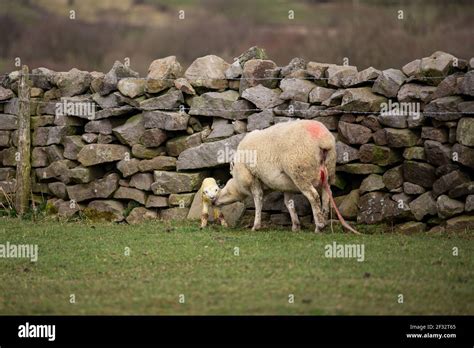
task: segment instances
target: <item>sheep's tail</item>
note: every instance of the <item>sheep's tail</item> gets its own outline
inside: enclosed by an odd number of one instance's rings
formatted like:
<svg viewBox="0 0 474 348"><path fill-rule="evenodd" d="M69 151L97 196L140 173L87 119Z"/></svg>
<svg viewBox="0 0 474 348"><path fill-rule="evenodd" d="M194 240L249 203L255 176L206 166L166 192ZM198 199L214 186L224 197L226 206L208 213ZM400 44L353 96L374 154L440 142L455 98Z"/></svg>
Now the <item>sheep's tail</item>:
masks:
<svg viewBox="0 0 474 348"><path fill-rule="evenodd" d="M328 151L323 149L321 151L321 162L320 177L321 183L323 187L327 192L332 206L335 211L337 216L343 227L356 234L362 234L356 230L349 225L342 216L333 198L332 192L329 183L330 178L328 174L328 169L326 163Z"/></svg>

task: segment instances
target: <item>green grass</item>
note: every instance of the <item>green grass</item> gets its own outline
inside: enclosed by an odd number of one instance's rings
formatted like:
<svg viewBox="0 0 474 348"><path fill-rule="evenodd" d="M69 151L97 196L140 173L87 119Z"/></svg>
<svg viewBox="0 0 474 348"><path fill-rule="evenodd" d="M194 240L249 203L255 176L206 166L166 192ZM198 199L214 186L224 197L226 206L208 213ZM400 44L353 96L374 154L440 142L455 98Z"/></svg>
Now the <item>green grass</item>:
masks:
<svg viewBox="0 0 474 348"><path fill-rule="evenodd" d="M200 232L197 223L172 223L154 222L137 226L84 222L22 221L10 218L0 218L0 243L39 244L39 257L36 263L23 259L0 259L0 314L258 314L299 314L322 315L359 314L474 314L473 252L474 242L472 231L456 235L437 235L421 234L409 236L390 233L376 233L360 236L328 231L318 235L308 232L292 233L285 229L267 229L257 232L240 229L225 229L214 226ZM365 262L358 262L354 259L332 259L324 257L324 245L333 243L363 243L365 247ZM404 294L404 304L397 303L397 294ZM459 247L459 256L452 256L452 247ZM295 294L295 303L288 303L288 294ZM185 304L179 304L179 294L185 294ZM75 294L76 304L69 303L70 294ZM240 248L240 256L234 256L234 247ZM123 255L126 247L130 248L130 256Z"/></svg>

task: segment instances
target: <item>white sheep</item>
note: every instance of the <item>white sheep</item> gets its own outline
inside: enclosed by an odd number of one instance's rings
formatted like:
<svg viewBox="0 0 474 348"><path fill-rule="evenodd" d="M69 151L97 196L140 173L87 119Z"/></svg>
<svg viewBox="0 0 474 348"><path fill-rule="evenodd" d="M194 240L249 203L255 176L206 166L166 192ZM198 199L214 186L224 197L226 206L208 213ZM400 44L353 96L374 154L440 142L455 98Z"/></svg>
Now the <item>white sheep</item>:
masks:
<svg viewBox="0 0 474 348"><path fill-rule="evenodd" d="M343 226L355 233L359 233L347 224L341 216L333 199L329 184L335 181L336 155L335 138L322 123L311 120L299 120L275 125L263 130L256 130L247 134L238 146L231 169L232 177L221 191L215 203L217 206L243 200L248 196L253 195L255 206L255 218L252 230L258 230L261 226L261 215L263 194L264 190L271 190L284 192L284 202L291 216L293 232L300 229L300 223L290 193L300 192L307 198L311 206L315 224L315 232L324 227L329 213L329 200ZM320 196L318 188L322 197L322 213Z"/></svg>
<svg viewBox="0 0 474 348"><path fill-rule="evenodd" d="M203 180L201 187L202 202L201 221L201 228L206 227L208 222L210 208L212 208L214 213L214 220L219 221L222 226L226 227L228 226L220 209L216 206L214 204L220 192L220 189L215 179L213 178L207 178Z"/></svg>

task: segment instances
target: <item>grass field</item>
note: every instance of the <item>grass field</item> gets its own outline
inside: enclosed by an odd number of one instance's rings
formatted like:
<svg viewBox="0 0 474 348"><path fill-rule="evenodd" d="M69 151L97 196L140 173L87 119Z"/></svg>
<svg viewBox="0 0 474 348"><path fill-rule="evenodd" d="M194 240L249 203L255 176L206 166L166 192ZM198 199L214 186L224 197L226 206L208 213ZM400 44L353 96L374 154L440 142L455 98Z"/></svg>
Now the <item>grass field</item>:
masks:
<svg viewBox="0 0 474 348"><path fill-rule="evenodd" d="M454 235L436 235L422 234L409 236L370 230L371 234L360 236L328 231L318 235L308 232L292 233L281 228L256 232L240 229L227 230L214 226L200 232L197 223L174 223L154 222L137 226L85 222L65 223L46 221L35 222L0 218L0 244L38 244L38 262L32 262L26 259L0 258L0 314L272 314L291 314L327 315L350 314L474 314L474 240L472 231ZM365 248L365 260L325 258L325 245L334 243L362 243ZM459 256L453 256L453 247L459 248ZM294 294L294 303L289 303L289 294ZM75 304L70 303L71 294L75 294ZM399 294L403 294L403 303L398 302Z"/></svg>

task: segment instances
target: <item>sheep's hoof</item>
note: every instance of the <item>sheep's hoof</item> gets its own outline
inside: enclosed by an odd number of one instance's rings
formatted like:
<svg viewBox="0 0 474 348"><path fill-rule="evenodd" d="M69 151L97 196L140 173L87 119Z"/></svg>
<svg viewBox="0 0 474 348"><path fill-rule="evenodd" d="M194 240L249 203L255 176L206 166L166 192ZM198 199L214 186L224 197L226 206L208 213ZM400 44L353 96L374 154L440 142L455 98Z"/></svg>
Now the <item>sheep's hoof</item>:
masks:
<svg viewBox="0 0 474 348"><path fill-rule="evenodd" d="M292 226L292 231L294 232L298 232L302 229L301 228L300 224L297 224Z"/></svg>
<svg viewBox="0 0 474 348"><path fill-rule="evenodd" d="M327 220L320 220L320 221L316 223L316 226L320 229L322 229L326 227L327 225Z"/></svg>
<svg viewBox="0 0 474 348"><path fill-rule="evenodd" d="M322 229L326 226L324 225L326 224L322 223L319 222L315 224L315 233L319 233L321 232L321 228Z"/></svg>

